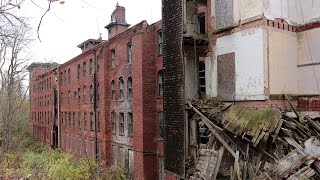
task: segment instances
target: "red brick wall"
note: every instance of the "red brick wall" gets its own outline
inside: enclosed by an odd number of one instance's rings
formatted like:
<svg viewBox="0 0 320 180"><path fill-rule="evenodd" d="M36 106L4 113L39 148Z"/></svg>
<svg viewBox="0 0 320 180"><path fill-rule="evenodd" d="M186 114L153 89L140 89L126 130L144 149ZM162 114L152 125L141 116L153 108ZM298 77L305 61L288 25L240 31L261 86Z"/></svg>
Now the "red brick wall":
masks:
<svg viewBox="0 0 320 180"><path fill-rule="evenodd" d="M315 96L313 97L300 97L298 101L298 110L301 111L320 111L320 96Z"/></svg>

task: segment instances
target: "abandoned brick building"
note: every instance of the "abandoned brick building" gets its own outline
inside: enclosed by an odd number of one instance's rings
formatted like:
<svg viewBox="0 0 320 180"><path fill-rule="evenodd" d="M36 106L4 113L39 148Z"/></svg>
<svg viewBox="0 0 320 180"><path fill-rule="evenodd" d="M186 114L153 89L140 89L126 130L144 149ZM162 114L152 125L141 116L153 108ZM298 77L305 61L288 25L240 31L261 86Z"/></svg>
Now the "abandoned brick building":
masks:
<svg viewBox="0 0 320 180"><path fill-rule="evenodd" d="M163 0L163 36L164 48L163 52L164 72L164 110L165 138L164 154L166 175L167 179L186 178L186 159L199 145L199 140L196 134L199 130L196 122L190 119L191 111L187 104L188 100L210 97L217 97L222 101L231 102L237 105L260 108L275 106L284 109L290 108L284 94L291 99L292 104L301 111L320 111L319 85L320 81L320 54L317 50L320 36L320 3L310 0L303 1L297 0L260 0L256 1L250 0L181 0L175 1Z"/></svg>
<svg viewBox="0 0 320 180"><path fill-rule="evenodd" d="M105 27L108 31L108 40L96 39L89 39L77 46L83 50L81 54L61 65L46 63L32 63L28 68L30 75L30 113L32 121L32 131L34 137L48 144L81 157L89 157L96 158L107 165L116 165L127 170L128 177L139 179L157 179L163 177L163 114L162 99L163 95L162 54L162 21L149 25L145 20L131 27L125 19L125 8L117 5L112 15L110 23Z"/></svg>

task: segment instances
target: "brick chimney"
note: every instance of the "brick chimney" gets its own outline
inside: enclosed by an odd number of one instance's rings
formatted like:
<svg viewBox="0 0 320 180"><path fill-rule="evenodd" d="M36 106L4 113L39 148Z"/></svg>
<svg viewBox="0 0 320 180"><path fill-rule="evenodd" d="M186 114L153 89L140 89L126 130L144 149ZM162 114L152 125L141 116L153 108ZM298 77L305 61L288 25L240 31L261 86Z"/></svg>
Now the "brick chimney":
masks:
<svg viewBox="0 0 320 180"><path fill-rule="evenodd" d="M130 25L126 22L125 13L125 8L121 6L120 7L117 1L116 8L113 12L111 16L111 20L110 23L104 28L108 29L108 39L109 39L115 36L120 33L125 32L123 31L127 30Z"/></svg>

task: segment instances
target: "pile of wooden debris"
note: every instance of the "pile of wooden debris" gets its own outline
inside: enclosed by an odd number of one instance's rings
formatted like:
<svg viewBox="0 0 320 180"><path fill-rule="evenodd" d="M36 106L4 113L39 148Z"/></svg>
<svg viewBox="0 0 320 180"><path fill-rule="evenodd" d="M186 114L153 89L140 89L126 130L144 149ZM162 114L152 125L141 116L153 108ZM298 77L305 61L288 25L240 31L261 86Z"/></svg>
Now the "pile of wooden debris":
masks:
<svg viewBox="0 0 320 180"><path fill-rule="evenodd" d="M320 179L320 116L311 117L305 114L299 113L293 109L293 112L284 112L275 107L259 109L242 107L231 104L223 104L210 99L188 102L189 110L189 136L188 148L189 156L186 161L186 166L187 178L192 179L203 179L207 180L216 179L270 179L274 180L279 179Z"/></svg>

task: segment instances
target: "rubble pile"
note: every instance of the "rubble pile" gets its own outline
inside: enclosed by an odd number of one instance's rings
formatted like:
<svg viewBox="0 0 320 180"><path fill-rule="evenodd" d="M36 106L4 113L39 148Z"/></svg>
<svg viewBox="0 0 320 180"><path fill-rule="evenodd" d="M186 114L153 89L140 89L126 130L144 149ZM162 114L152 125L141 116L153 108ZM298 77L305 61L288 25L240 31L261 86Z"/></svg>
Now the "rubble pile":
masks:
<svg viewBox="0 0 320 180"><path fill-rule="evenodd" d="M256 179L288 179L292 180L301 179L320 179L320 116L310 116L306 114L298 113L293 107L293 112L285 112L276 107L264 108L257 109L239 106L229 103L221 103L211 99L188 102L189 110L189 119L191 123L196 124L194 129L190 128L190 139L195 139L195 131L197 137L195 141L190 140L189 161L194 163L186 165L187 179L235 179L239 180Z"/></svg>

